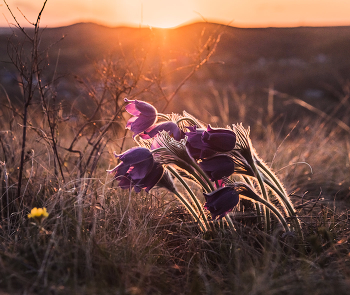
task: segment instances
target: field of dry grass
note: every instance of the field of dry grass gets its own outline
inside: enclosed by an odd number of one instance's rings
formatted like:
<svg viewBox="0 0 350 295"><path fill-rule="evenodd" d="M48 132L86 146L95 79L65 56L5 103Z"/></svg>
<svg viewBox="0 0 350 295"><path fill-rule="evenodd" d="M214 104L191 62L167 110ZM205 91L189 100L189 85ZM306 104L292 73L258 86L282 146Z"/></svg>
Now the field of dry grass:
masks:
<svg viewBox="0 0 350 295"><path fill-rule="evenodd" d="M176 33L192 46L182 50L180 55L175 54L171 42L162 48L155 37L148 48L135 47L132 53L113 55L104 59L98 54L76 72L65 64L71 75L64 75L59 66L65 55L73 56L62 47L59 52L44 49L53 40L45 41L37 53L37 67L31 67L31 50L40 45L27 41L40 36L33 30L26 38L19 30L7 43L12 65L5 68L17 78L4 84L6 76L2 76L0 119L0 290L5 294L305 294L347 294L350 286L350 242L349 217L350 167L349 86L345 77L340 91L334 91L332 98L311 96L302 101L297 92L285 94L285 88L266 83L258 98L240 85L255 83L242 78L236 88L234 76L220 80L220 60L230 55L222 29L205 31L197 28L199 33L181 35L181 29ZM256 212L242 201L232 214L235 231L222 224L204 234L179 201L165 189L152 189L150 193L121 190L107 171L117 165L112 151L119 153L135 145L124 127L129 116L125 111L124 97L152 102L158 109L168 113L185 110L204 122L219 126L240 122L251 127L251 139L258 154L273 169L284 185L295 207L302 226L303 239L294 235L282 235L279 230L267 233L256 220ZM40 225L27 217L33 207L47 208L49 215ZM189 184L204 202L200 189L194 182ZM263 44L280 53L279 44ZM270 69L276 67L276 62L264 57ZM109 29L98 38L109 37L113 30ZM246 77L256 71L247 67ZM81 41L95 36L80 35ZM131 38L128 49L134 46L135 39ZM81 48L76 44L76 55ZM259 34L254 29L250 34Z"/></svg>
<svg viewBox="0 0 350 295"><path fill-rule="evenodd" d="M28 136L23 188L20 198L16 197L16 191L20 144L20 125L14 118L12 131L8 122L2 121L2 126L7 126L2 130L1 219L1 287L4 292L38 294L220 294L242 293L247 294L305 294L346 294L349 286L349 224L348 179L349 147L340 130L336 128L330 131L318 121L299 123L287 137L280 137L273 129L261 131L256 139L252 128L252 139L260 155L273 167L291 195L302 224L305 241L283 240L278 232L267 235L248 220L250 212L234 211L235 232L225 229L203 234L179 202L169 193L160 189L154 189L148 194L142 192L138 194L118 189L110 176L104 171L116 164L112 159L111 150L119 145L111 140L100 156L94 173L80 174L76 160L70 159L63 163L65 179L64 183L54 167L54 155L49 144L32 128ZM46 207L50 215L40 227L28 220L27 215L32 207ZM57 137L58 144L64 146L67 139Z"/></svg>
<svg viewBox="0 0 350 295"><path fill-rule="evenodd" d="M336 134L328 134L323 131L315 138L315 130L305 131L305 127L300 131L304 136L290 140L286 139L282 144L277 140L256 140L260 156L266 156L291 193L303 226L305 242L282 240L278 233L267 235L249 222L249 211L246 217L236 212L235 224L237 231L233 233L227 229L202 235L186 211L170 193L155 189L150 194L129 192L118 189L105 169L115 164L110 162L111 155L108 151L101 157L95 174L90 178L87 173L79 177L74 171L65 172L65 182L61 183L55 174L48 146L37 141L35 136L27 143L33 153L28 154L24 175L25 185L20 199L16 198L16 155L13 163L7 153L7 160L2 167L1 254L1 285L3 290L12 294L23 292L45 294L110 294L230 294L234 293L255 294L297 294L310 292L314 294L346 294L349 283L349 213L347 196L339 188L347 179L348 169L341 164L348 161L347 145L339 140ZM48 208L49 215L40 228L28 219L27 215L34 206ZM18 151L15 134L7 150ZM335 150L331 147L336 144L340 147Z"/></svg>

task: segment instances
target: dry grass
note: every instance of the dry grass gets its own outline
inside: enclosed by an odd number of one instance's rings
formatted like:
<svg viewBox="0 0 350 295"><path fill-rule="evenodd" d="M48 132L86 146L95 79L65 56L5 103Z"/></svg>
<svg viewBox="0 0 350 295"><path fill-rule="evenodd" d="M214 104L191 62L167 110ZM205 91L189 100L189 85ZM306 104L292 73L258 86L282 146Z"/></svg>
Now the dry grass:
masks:
<svg viewBox="0 0 350 295"><path fill-rule="evenodd" d="M250 107L257 103L230 86L219 89L209 84L206 97L195 97L196 88L188 87L179 91L209 59L215 50L220 34L216 32L202 43L191 64L181 67L188 71L170 91L163 91L162 67L143 68L146 63L145 57L128 60L104 62L96 67L97 73L93 79L76 79L81 88L74 102L56 100L57 83L53 82L46 85L37 84L27 107L27 121L23 120L23 109L5 95L1 96L0 123L0 197L0 289L7 294L245 294L347 294L350 286L349 173L350 151L349 134L332 120L311 114L308 118L274 113L273 97L270 90L266 105L255 106L253 114ZM302 223L304 240L299 240L292 235L282 236L280 232L265 234L249 216L248 205L242 203L234 219L236 231L220 228L203 234L174 196L165 191L154 189L150 194L121 191L106 170L117 164L113 159L112 152L130 147L132 142L123 129L125 122L122 99L124 95L140 99L158 98L160 104L170 107L173 98L181 99L186 111L213 125L253 121L251 132L252 141L259 154L276 172L290 194ZM50 216L39 226L28 219L27 215L33 207L47 207ZM23 127L28 131L23 160L21 156ZM21 50L14 53L15 61L26 64L27 60L16 59L27 54ZM23 169L22 186L19 185L18 171ZM339 113L330 111L331 117L339 119ZM28 73L20 70L19 75L28 79ZM39 93L41 87L50 91ZM333 105L333 110L340 109L339 105ZM343 106L348 102L341 99ZM278 110L283 104L278 102Z"/></svg>
<svg viewBox="0 0 350 295"><path fill-rule="evenodd" d="M282 239L278 233L267 236L243 218L235 220L237 232L222 230L202 235L196 225L172 195L162 190L153 190L151 194L136 194L118 189L109 175L105 171L110 164L110 153L103 153L93 178L77 177L77 169L71 169L64 183L60 182L54 172L52 150L33 129L27 149L32 152L27 154L23 198L16 199L16 183L19 143L17 130L14 126L11 132L1 134L2 146L1 159L7 159L2 166L1 244L0 249L1 276L0 285L3 290L12 293L65 294L69 293L96 294L236 294L299 294L303 293L322 294L346 294L350 283L349 231L347 190L348 186L348 143L339 130L324 127L316 121L312 125L307 121L298 123L286 138L268 128L256 138L252 128L252 139L259 153L276 171L290 192L301 217L305 239L303 243L292 238ZM26 216L33 206L49 208L49 218L44 221L42 230L30 222ZM8 122L2 121L4 126L10 127Z"/></svg>

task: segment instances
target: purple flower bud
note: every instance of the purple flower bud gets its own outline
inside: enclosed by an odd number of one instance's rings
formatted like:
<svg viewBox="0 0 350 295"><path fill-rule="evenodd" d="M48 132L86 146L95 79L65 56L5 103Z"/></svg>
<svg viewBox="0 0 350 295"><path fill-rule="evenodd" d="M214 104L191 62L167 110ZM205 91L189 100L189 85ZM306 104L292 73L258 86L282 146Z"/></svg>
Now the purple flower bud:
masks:
<svg viewBox="0 0 350 295"><path fill-rule="evenodd" d="M134 132L133 137L149 128L156 122L157 118L157 110L150 104L142 101L134 100L129 100L125 97L124 101L129 103L125 108L128 113L134 116L129 119L126 125L126 128Z"/></svg>
<svg viewBox="0 0 350 295"><path fill-rule="evenodd" d="M129 150L120 155L116 155L122 162L108 172L114 173L114 178L119 181L118 186L124 189L133 189L137 192L141 191L141 189L145 189L147 192L156 185L158 181L162 178L164 170L162 165L154 161L153 155L148 149L141 147L136 147Z"/></svg>
<svg viewBox="0 0 350 295"><path fill-rule="evenodd" d="M234 167L235 169L234 161L230 156L224 155L218 155L210 158L202 159L202 160L199 164L203 171L208 175L211 180L212 181L216 181L222 179L223 177L227 177L234 173Z"/></svg>
<svg viewBox="0 0 350 295"><path fill-rule="evenodd" d="M135 182L134 187L135 192L140 192L142 188L143 189L148 193L150 189L151 189L159 182L163 175L164 171L164 169L162 165L156 162L155 161L150 171L144 178L137 180L135 178Z"/></svg>
<svg viewBox="0 0 350 295"><path fill-rule="evenodd" d="M236 135L232 130L219 128L213 128L208 124L207 130L199 129L195 126L191 127L186 127L191 131L186 133L188 137L187 143L187 147L190 154L194 159L202 159L213 156L218 153L228 152L234 149L236 141Z"/></svg>
<svg viewBox="0 0 350 295"><path fill-rule="evenodd" d="M167 122L160 123L152 126L146 130L143 134L139 134L144 139L148 139L152 138L157 135L160 131L167 131L171 137L173 137L175 140L179 141L185 137L185 133L177 126L177 124L171 121L167 121Z"/></svg>
<svg viewBox="0 0 350 295"><path fill-rule="evenodd" d="M132 179L140 179L146 176L149 172L149 171L153 164L154 160L151 152L145 148L137 147L128 150L120 155L115 156L122 161L119 165L114 168L116 174L115 176L116 178L121 175L129 174Z"/></svg>
<svg viewBox="0 0 350 295"><path fill-rule="evenodd" d="M198 129L196 128L198 127L195 126L191 127L187 127L190 131L191 132L186 132L187 138L186 146L189 154L196 160L215 155L215 151L209 148L207 144L203 143L202 139L202 135L205 130L203 129Z"/></svg>
<svg viewBox="0 0 350 295"><path fill-rule="evenodd" d="M220 128L213 128L209 125L208 125L207 129L208 130L203 132L202 137L202 141L210 148L218 152L228 152L234 149L236 142L236 136L234 132L232 130Z"/></svg>
<svg viewBox="0 0 350 295"><path fill-rule="evenodd" d="M206 203L204 204L204 208L210 211L213 220L217 218L221 219L237 205L239 201L239 194L233 186L227 186L218 189L210 193L203 193L206 199Z"/></svg>

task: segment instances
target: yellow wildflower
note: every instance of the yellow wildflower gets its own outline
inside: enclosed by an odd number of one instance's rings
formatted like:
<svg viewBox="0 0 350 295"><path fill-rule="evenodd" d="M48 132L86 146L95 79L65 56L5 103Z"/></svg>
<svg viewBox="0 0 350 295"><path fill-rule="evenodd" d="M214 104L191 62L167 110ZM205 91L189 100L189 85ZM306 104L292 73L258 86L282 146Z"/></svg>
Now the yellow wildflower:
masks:
<svg viewBox="0 0 350 295"><path fill-rule="evenodd" d="M49 215L45 207L43 208L36 208L36 207L32 209L30 214L28 214L28 218L32 218L40 222L41 220L45 218Z"/></svg>

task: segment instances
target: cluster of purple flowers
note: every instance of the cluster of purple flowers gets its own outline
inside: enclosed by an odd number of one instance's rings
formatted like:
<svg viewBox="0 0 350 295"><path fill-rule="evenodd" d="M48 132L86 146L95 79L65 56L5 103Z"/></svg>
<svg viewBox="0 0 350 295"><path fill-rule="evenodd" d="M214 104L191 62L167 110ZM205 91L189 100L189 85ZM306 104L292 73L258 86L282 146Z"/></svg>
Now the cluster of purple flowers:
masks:
<svg viewBox="0 0 350 295"><path fill-rule="evenodd" d="M270 212L274 213L288 233L289 225L284 215L288 216L301 237L301 226L292 203L282 184L268 166L260 159L252 146L249 136L250 129L245 129L240 123L226 128L214 128L209 125L205 126L190 115L184 112L184 116L176 114L167 115L158 113L156 109L150 104L142 101L124 99L127 104L125 110L133 116L128 120L126 127L133 132L133 138L140 145L116 156L120 161L119 165L110 171L118 182L119 187L139 192L143 189L147 192L155 186L166 188L178 198L192 215L203 231L209 230L210 226L207 216L203 208L209 211L213 220L225 217L230 227L234 229L231 219L226 215L238 204L240 197L247 198L255 202L257 217L263 212L264 219L264 228L266 232L271 231ZM206 202L202 204L188 185L185 179L190 179L202 187ZM176 188L171 175L179 180L192 200L190 203ZM244 182L237 182L229 176L233 174L240 174L252 179L244 178ZM278 209L272 201L277 201L282 210ZM258 192L251 186L253 182L258 188ZM269 192L275 197L270 201ZM265 207L260 208L260 204Z"/></svg>
<svg viewBox="0 0 350 295"><path fill-rule="evenodd" d="M206 129L201 126L186 126L181 129L174 121L167 121L158 123L158 111L150 104L142 101L125 99L127 112L134 116L127 121L126 127L134 133L133 138L138 135L145 140L150 140L158 136L161 131L168 132L171 137L177 141L186 138L186 150L188 154L200 167L209 178L219 186L218 189L211 192L204 193L206 201L203 207L210 211L213 219L222 217L236 206L239 200L239 195L232 186L224 186L222 179L229 176L234 173L235 167L233 158L228 154L235 148L236 140L236 135L232 130L220 128L212 128L209 124ZM152 151L144 147L137 147L128 150L120 155L115 156L122 162L110 171L118 182L119 187L126 189L134 189L137 193L143 189L147 192L156 185L161 185L167 183L166 188L173 191L174 187L170 184L169 177L164 181L165 176L163 167L159 162L155 161ZM151 149L160 147L158 142L153 140Z"/></svg>
<svg viewBox="0 0 350 295"><path fill-rule="evenodd" d="M212 181L216 181L220 180L224 177L227 177L234 173L234 168L235 168L233 159L225 153L232 151L234 149L236 141L236 135L232 130L219 128L212 128L209 124L206 130L200 129L195 126L191 127L186 127L190 130L185 134L188 136L187 145L188 152L194 159L198 161L200 166L206 173Z"/></svg>

